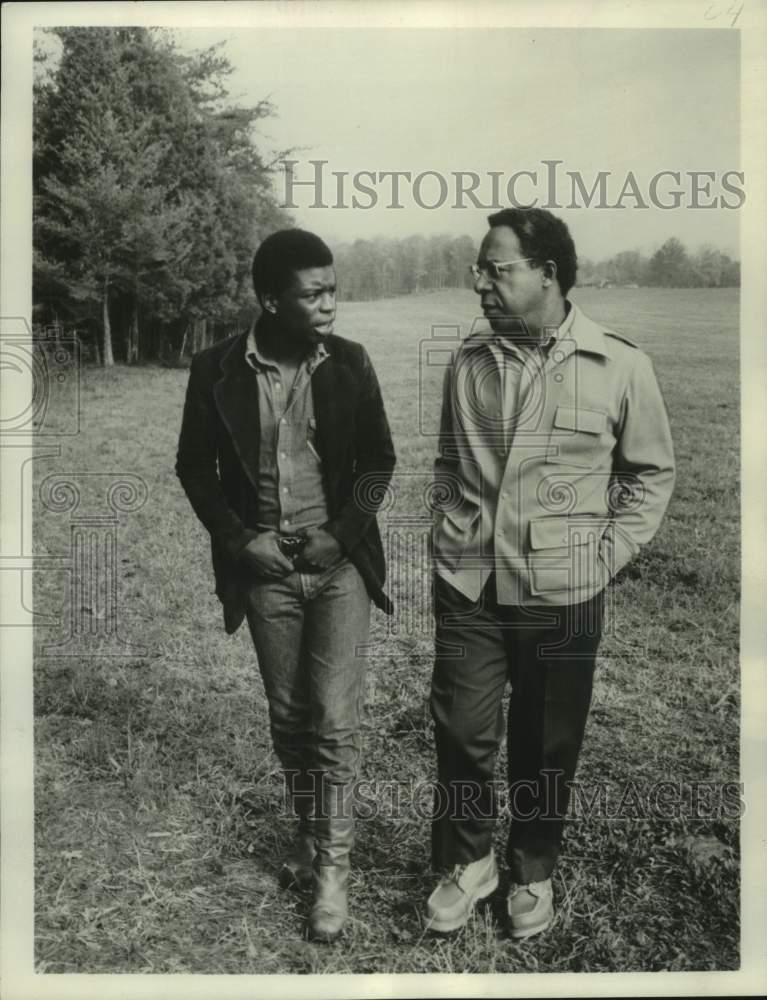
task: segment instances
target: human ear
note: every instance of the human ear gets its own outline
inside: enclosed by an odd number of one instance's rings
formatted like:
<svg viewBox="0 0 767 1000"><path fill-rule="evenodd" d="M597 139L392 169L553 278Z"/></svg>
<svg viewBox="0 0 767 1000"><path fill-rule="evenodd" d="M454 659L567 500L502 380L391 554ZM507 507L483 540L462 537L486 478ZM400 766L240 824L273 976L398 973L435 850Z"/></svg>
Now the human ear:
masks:
<svg viewBox="0 0 767 1000"><path fill-rule="evenodd" d="M548 287L556 280L557 270L557 264L552 260L548 260L544 262L542 269L543 275L543 281L542 283L544 287Z"/></svg>

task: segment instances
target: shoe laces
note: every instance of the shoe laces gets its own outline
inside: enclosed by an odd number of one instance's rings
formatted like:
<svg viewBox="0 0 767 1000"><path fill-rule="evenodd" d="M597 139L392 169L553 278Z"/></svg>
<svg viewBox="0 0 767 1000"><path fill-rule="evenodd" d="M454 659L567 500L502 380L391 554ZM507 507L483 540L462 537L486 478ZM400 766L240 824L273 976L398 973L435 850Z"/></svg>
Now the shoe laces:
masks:
<svg viewBox="0 0 767 1000"><path fill-rule="evenodd" d="M541 898L545 893L545 881L527 883L523 884L512 883L508 894L509 898L513 898L521 892L526 891L531 895L537 898Z"/></svg>
<svg viewBox="0 0 767 1000"><path fill-rule="evenodd" d="M454 882L460 889L460 880L469 865L464 863L465 864L455 864L450 872L445 873L442 877L441 881L444 883Z"/></svg>

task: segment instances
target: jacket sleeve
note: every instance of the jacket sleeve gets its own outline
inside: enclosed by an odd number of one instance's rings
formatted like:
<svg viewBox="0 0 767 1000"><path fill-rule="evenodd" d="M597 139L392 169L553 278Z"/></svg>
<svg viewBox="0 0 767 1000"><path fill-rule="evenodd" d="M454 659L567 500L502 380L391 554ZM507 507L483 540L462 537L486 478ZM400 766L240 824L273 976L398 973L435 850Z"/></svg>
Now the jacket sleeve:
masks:
<svg viewBox="0 0 767 1000"><path fill-rule="evenodd" d="M371 526L387 494L396 460L392 439L378 380L371 361L365 349L361 347L362 363L358 408L355 417L355 437L354 450L356 463L353 494L336 517L325 526L326 530L336 538L347 553L351 552Z"/></svg>
<svg viewBox="0 0 767 1000"><path fill-rule="evenodd" d="M209 532L214 543L221 547L231 558L235 558L255 533L244 528L243 523L227 502L218 473L218 456L216 426L218 418L212 394L212 387L198 358L194 358L190 371L176 461L176 474L198 518Z"/></svg>
<svg viewBox="0 0 767 1000"><path fill-rule="evenodd" d="M658 529L672 494L675 480L675 463L669 422L663 398L649 357L639 351L629 377L621 409L621 424L614 456L610 491L611 523L602 540L601 555L612 577L638 552L640 546L650 541Z"/></svg>

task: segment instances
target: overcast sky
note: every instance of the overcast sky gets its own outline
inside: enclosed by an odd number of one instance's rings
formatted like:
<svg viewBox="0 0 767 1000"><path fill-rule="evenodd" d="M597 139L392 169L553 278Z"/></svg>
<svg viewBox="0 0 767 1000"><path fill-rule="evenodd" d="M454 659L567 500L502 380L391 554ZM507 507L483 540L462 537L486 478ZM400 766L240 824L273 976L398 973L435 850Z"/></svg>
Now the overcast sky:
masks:
<svg viewBox="0 0 767 1000"><path fill-rule="evenodd" d="M322 198L329 208L313 207L314 187L295 186L292 211L298 223L322 233L329 241L442 232L482 236L487 210L473 205L469 196L456 208L456 172L477 174L476 196L484 205L493 200L493 173L499 175L500 203L507 204L506 185L513 173L531 170L537 177L520 176L515 190L518 201L546 205L552 191L544 161L559 161L555 209L569 223L581 256L599 259L628 248L651 252L670 236L679 236L691 250L710 242L738 257L740 209L692 207L693 183L686 171L709 171L716 176L698 200L739 200L724 184L747 187L731 174L740 169L740 80L739 33L731 30L440 28L232 28L176 29L176 37L183 48L201 48L219 42L235 69L229 82L234 100L248 105L269 96L279 115L264 122L260 141L266 152L292 148L299 182L315 179L314 160L324 160ZM624 209L584 207L584 195L576 190L577 208L565 208L574 198L569 172L579 173L588 192L601 172L609 174L605 200L613 206L631 172L647 208L639 208L630 192L623 198ZM400 182L400 209L391 208L391 179L363 177L361 183L375 190L375 206L352 208L352 197L369 206L372 197L354 188L354 175L397 171L441 174L447 186L442 194L434 176L426 177L417 193L404 177ZM682 207L666 210L653 205L650 181L663 170L681 173L681 185L668 176L660 180L656 198L671 204L675 188L681 190ZM275 193L282 202L288 194L286 171L281 167L275 176ZM344 174L342 207L338 207L338 173Z"/></svg>
<svg viewBox="0 0 767 1000"><path fill-rule="evenodd" d="M223 30L181 30L177 37L184 46L200 47L220 40L236 71L229 83L241 104L270 96L280 116L264 123L264 142L273 148L299 147L297 178L313 178L309 159L327 159L324 200L331 205L335 198L333 171L437 171L448 176L458 170L480 174L479 198L485 203L491 195L489 171L502 171L504 184L515 170L538 170L539 204L548 197L543 160L563 160L560 171L580 171L590 189L599 171L611 171L609 202L615 203L628 172L633 170L645 200L650 179L661 170L717 172L710 194L736 200L721 189L721 174L739 169L739 41L737 32L704 30L522 29L247 28ZM634 200L625 198L626 209L563 209L582 255L599 258L623 249L651 250L676 234L692 249L709 240L737 256L739 212L722 208L636 209ZM486 212L472 207L454 209L454 181L444 208L420 209L406 186L402 210L389 209L390 180L376 185L378 203L373 209L311 208L312 189L296 188L296 220L332 240L442 232L482 235ZM421 201L432 205L440 196L434 180L423 186ZM522 201L532 192L532 182L522 178L516 191ZM562 173L565 185L559 202L570 201L570 180ZM277 193L285 197L284 171L277 177ZM669 179L660 184L661 196L676 185ZM345 201L353 194L349 180Z"/></svg>

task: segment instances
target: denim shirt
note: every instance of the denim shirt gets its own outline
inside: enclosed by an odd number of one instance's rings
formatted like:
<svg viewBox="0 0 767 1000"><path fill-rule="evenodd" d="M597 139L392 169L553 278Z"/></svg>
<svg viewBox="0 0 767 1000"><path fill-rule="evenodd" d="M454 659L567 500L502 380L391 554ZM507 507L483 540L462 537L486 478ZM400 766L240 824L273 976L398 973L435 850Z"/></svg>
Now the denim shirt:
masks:
<svg viewBox="0 0 767 1000"><path fill-rule="evenodd" d="M286 533L322 525L328 520L321 461L316 448L316 424L311 379L312 372L329 356L324 344L319 343L312 355L303 361L299 368L292 388L286 387L282 373L277 363L264 357L258 349L253 328L246 344L246 362L257 372L259 389L260 453L258 486L259 502L259 527Z"/></svg>

